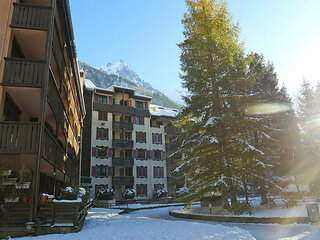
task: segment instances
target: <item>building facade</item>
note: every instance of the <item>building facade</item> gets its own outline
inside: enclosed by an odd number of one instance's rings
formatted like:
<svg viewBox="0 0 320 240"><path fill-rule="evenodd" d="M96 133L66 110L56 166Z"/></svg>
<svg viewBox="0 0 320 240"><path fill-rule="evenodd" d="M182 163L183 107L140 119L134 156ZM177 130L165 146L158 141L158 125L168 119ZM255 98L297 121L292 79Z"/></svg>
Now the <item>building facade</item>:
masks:
<svg viewBox="0 0 320 240"><path fill-rule="evenodd" d="M7 0L0 2L0 162L1 174L10 173L7 177L14 179L13 173L19 174L22 169L29 169L31 173L31 185L27 195L27 201L30 207L29 221L34 221L37 217L40 193L57 195L61 188L69 184L79 184L80 150L81 131L85 114L83 95L77 59L68 0Z"/></svg>
<svg viewBox="0 0 320 240"><path fill-rule="evenodd" d="M152 198L154 190L164 189L168 189L167 148L166 141L170 140L166 133L167 127L177 114L178 110L165 108L151 104L151 97L138 95L134 89L116 86L112 86L107 89L98 88L89 80L85 80L85 103L87 111L84 127L82 164L81 169L81 185L91 188L92 197L98 191L104 189L114 189L116 199L121 201L123 192L127 189L134 189L136 193L136 199L147 199ZM172 144L170 151L176 150Z"/></svg>

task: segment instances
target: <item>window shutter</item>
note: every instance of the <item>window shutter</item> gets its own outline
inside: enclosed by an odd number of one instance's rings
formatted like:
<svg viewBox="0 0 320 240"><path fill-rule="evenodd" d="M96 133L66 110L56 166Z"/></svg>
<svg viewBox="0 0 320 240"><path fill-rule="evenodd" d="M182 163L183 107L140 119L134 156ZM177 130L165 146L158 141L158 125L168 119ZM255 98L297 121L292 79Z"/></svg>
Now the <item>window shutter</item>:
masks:
<svg viewBox="0 0 320 240"><path fill-rule="evenodd" d="M138 167L138 176L141 177L142 177L142 168L140 167Z"/></svg>
<svg viewBox="0 0 320 240"><path fill-rule="evenodd" d="M141 133L141 141L144 142L145 142L145 133Z"/></svg>
<svg viewBox="0 0 320 240"><path fill-rule="evenodd" d="M145 109L148 109L148 104L149 103L145 102Z"/></svg>
<svg viewBox="0 0 320 240"><path fill-rule="evenodd" d="M145 159L146 159L147 154L147 150L145 150L144 160Z"/></svg>
<svg viewBox="0 0 320 240"><path fill-rule="evenodd" d="M151 150L151 158L153 161L154 157L154 152L155 151Z"/></svg>
<svg viewBox="0 0 320 240"><path fill-rule="evenodd" d="M107 129L102 129L103 133L103 139L107 139Z"/></svg>
<svg viewBox="0 0 320 240"><path fill-rule="evenodd" d="M147 150L147 159L150 159L150 152L151 151Z"/></svg>
<svg viewBox="0 0 320 240"><path fill-rule="evenodd" d="M102 138L102 129L99 129L98 127L98 138Z"/></svg>
<svg viewBox="0 0 320 240"><path fill-rule="evenodd" d="M158 143L161 143L161 134L158 134Z"/></svg>
<svg viewBox="0 0 320 240"><path fill-rule="evenodd" d="M108 148L108 157L112 157L112 148Z"/></svg>
<svg viewBox="0 0 320 240"><path fill-rule="evenodd" d="M96 176L96 166L92 166L92 177L95 176Z"/></svg>
<svg viewBox="0 0 320 240"><path fill-rule="evenodd" d="M98 113L98 120L102 120L103 119L102 116L102 112L100 110Z"/></svg>
<svg viewBox="0 0 320 240"><path fill-rule="evenodd" d="M162 158L163 160L166 159L166 152L164 150L162 153Z"/></svg>
<svg viewBox="0 0 320 240"><path fill-rule="evenodd" d="M146 185L144 183L143 188L143 195L146 195Z"/></svg>
<svg viewBox="0 0 320 240"><path fill-rule="evenodd" d="M96 156L96 147L92 147L92 156Z"/></svg>
<svg viewBox="0 0 320 240"><path fill-rule="evenodd" d="M141 125L144 125L144 117L140 117L140 121Z"/></svg>
<svg viewBox="0 0 320 240"><path fill-rule="evenodd" d="M156 176L156 167L153 167L154 173L154 179Z"/></svg>
<svg viewBox="0 0 320 240"><path fill-rule="evenodd" d="M163 167L159 168L159 176L162 177L163 177Z"/></svg>
<svg viewBox="0 0 320 240"><path fill-rule="evenodd" d="M107 121L107 114L109 113L105 112L104 111L104 116L103 120Z"/></svg>
<svg viewBox="0 0 320 240"><path fill-rule="evenodd" d="M143 176L146 177L147 177L146 168L147 167L143 167Z"/></svg>
<svg viewBox="0 0 320 240"><path fill-rule="evenodd" d="M138 142L142 141L141 140L141 136L140 132L137 133L138 137Z"/></svg>
<svg viewBox="0 0 320 240"><path fill-rule="evenodd" d="M106 129L106 133L107 133L106 139L108 140L109 134L109 129Z"/></svg>
<svg viewBox="0 0 320 240"><path fill-rule="evenodd" d="M107 172L109 173L106 175L111 177L112 175L112 167L108 167L108 171Z"/></svg>
<svg viewBox="0 0 320 240"><path fill-rule="evenodd" d="M112 96L110 96L108 97L109 101L109 104L112 104Z"/></svg>
<svg viewBox="0 0 320 240"><path fill-rule="evenodd" d="M108 158L108 147L106 147L105 150L105 158Z"/></svg>
<svg viewBox="0 0 320 240"><path fill-rule="evenodd" d="M97 102L98 102L98 95L95 94L94 97L94 101Z"/></svg>

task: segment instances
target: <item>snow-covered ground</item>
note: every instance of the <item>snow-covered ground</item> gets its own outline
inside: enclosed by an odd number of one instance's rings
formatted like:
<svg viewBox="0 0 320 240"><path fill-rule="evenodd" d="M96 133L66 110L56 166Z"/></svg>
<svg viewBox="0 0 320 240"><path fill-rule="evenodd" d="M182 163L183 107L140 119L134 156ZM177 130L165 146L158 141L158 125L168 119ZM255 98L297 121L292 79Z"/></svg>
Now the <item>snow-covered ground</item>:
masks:
<svg viewBox="0 0 320 240"><path fill-rule="evenodd" d="M110 239L120 240L124 239L137 240L151 239L156 240L164 239L171 240L182 240L186 239L190 240L209 239L217 239L232 240L237 239L241 240L250 239L254 239L248 232L237 227L233 226L224 226L220 224L212 225L206 223L182 221L172 221L157 219L139 215L132 214L124 215L119 215L120 210L110 209L92 208L81 231L77 233L48 235L36 237L25 237L19 239L33 239L31 240L44 239L53 240L57 239L72 240L87 239L89 240ZM165 212L169 212L167 208ZM158 209L154 209L156 212Z"/></svg>
<svg viewBox="0 0 320 240"><path fill-rule="evenodd" d="M247 214L239 215L234 215L230 214L226 216L249 217L284 217L282 218L291 217L308 217L307 211L306 208L306 204L312 202L309 198L305 202L299 201L297 206L289 208L284 208L282 207L284 203L282 198L278 197L275 197L274 200L276 207L272 208L265 208L267 207L261 205L260 202L260 198L250 198L250 203L253 207L253 211L251 215ZM179 212L195 214L198 214L205 215L209 214L209 208L206 208L207 214L202 211L198 210L196 206L191 209L184 209L176 210ZM237 200L244 201L242 197ZM318 203L318 206L320 210L320 203ZM320 240L320 235L319 238Z"/></svg>
<svg viewBox="0 0 320 240"><path fill-rule="evenodd" d="M157 207L174 206L180 206L185 205L182 203L169 203L165 204L127 204L117 205L112 208L121 208L138 209L144 208ZM195 202L191 205L197 206L195 205L200 205L200 202Z"/></svg>

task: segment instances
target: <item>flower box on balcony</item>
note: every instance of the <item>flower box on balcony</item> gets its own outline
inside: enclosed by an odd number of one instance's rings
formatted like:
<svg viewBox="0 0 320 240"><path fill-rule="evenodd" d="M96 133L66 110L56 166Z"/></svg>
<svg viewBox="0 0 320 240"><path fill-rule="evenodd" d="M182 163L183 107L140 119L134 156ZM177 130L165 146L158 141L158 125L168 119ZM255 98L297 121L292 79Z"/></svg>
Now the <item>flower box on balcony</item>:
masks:
<svg viewBox="0 0 320 240"><path fill-rule="evenodd" d="M16 185L16 189L29 189L31 184L31 182L22 182L14 184Z"/></svg>
<svg viewBox="0 0 320 240"><path fill-rule="evenodd" d="M8 202L14 202L15 203L19 201L19 197L14 198L8 197L3 199L5 200L3 201Z"/></svg>
<svg viewBox="0 0 320 240"><path fill-rule="evenodd" d="M1 184L6 185L14 185L16 183L17 179L18 178L9 178L7 179Z"/></svg>

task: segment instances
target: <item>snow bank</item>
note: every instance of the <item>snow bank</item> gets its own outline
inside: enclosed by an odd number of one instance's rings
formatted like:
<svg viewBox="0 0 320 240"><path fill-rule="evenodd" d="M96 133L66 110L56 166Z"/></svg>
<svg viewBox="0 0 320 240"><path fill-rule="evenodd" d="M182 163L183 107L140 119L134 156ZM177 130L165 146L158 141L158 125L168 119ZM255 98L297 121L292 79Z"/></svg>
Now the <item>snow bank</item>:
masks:
<svg viewBox="0 0 320 240"><path fill-rule="evenodd" d="M245 240L254 239L248 232L237 227L224 226L219 224L213 225L205 223L181 221L168 221L143 217L136 217L132 215L118 215L119 210L93 208L90 212L84 225L82 230L78 233L66 234L58 234L35 237L26 237L20 239L28 239L33 240L40 239L61 240L59 239L70 240L77 240L81 239L92 240L106 239L115 240L123 239L138 240L150 239L157 240L167 239L174 240L188 239L189 240L209 239L226 240L232 240L236 239L241 240Z"/></svg>

